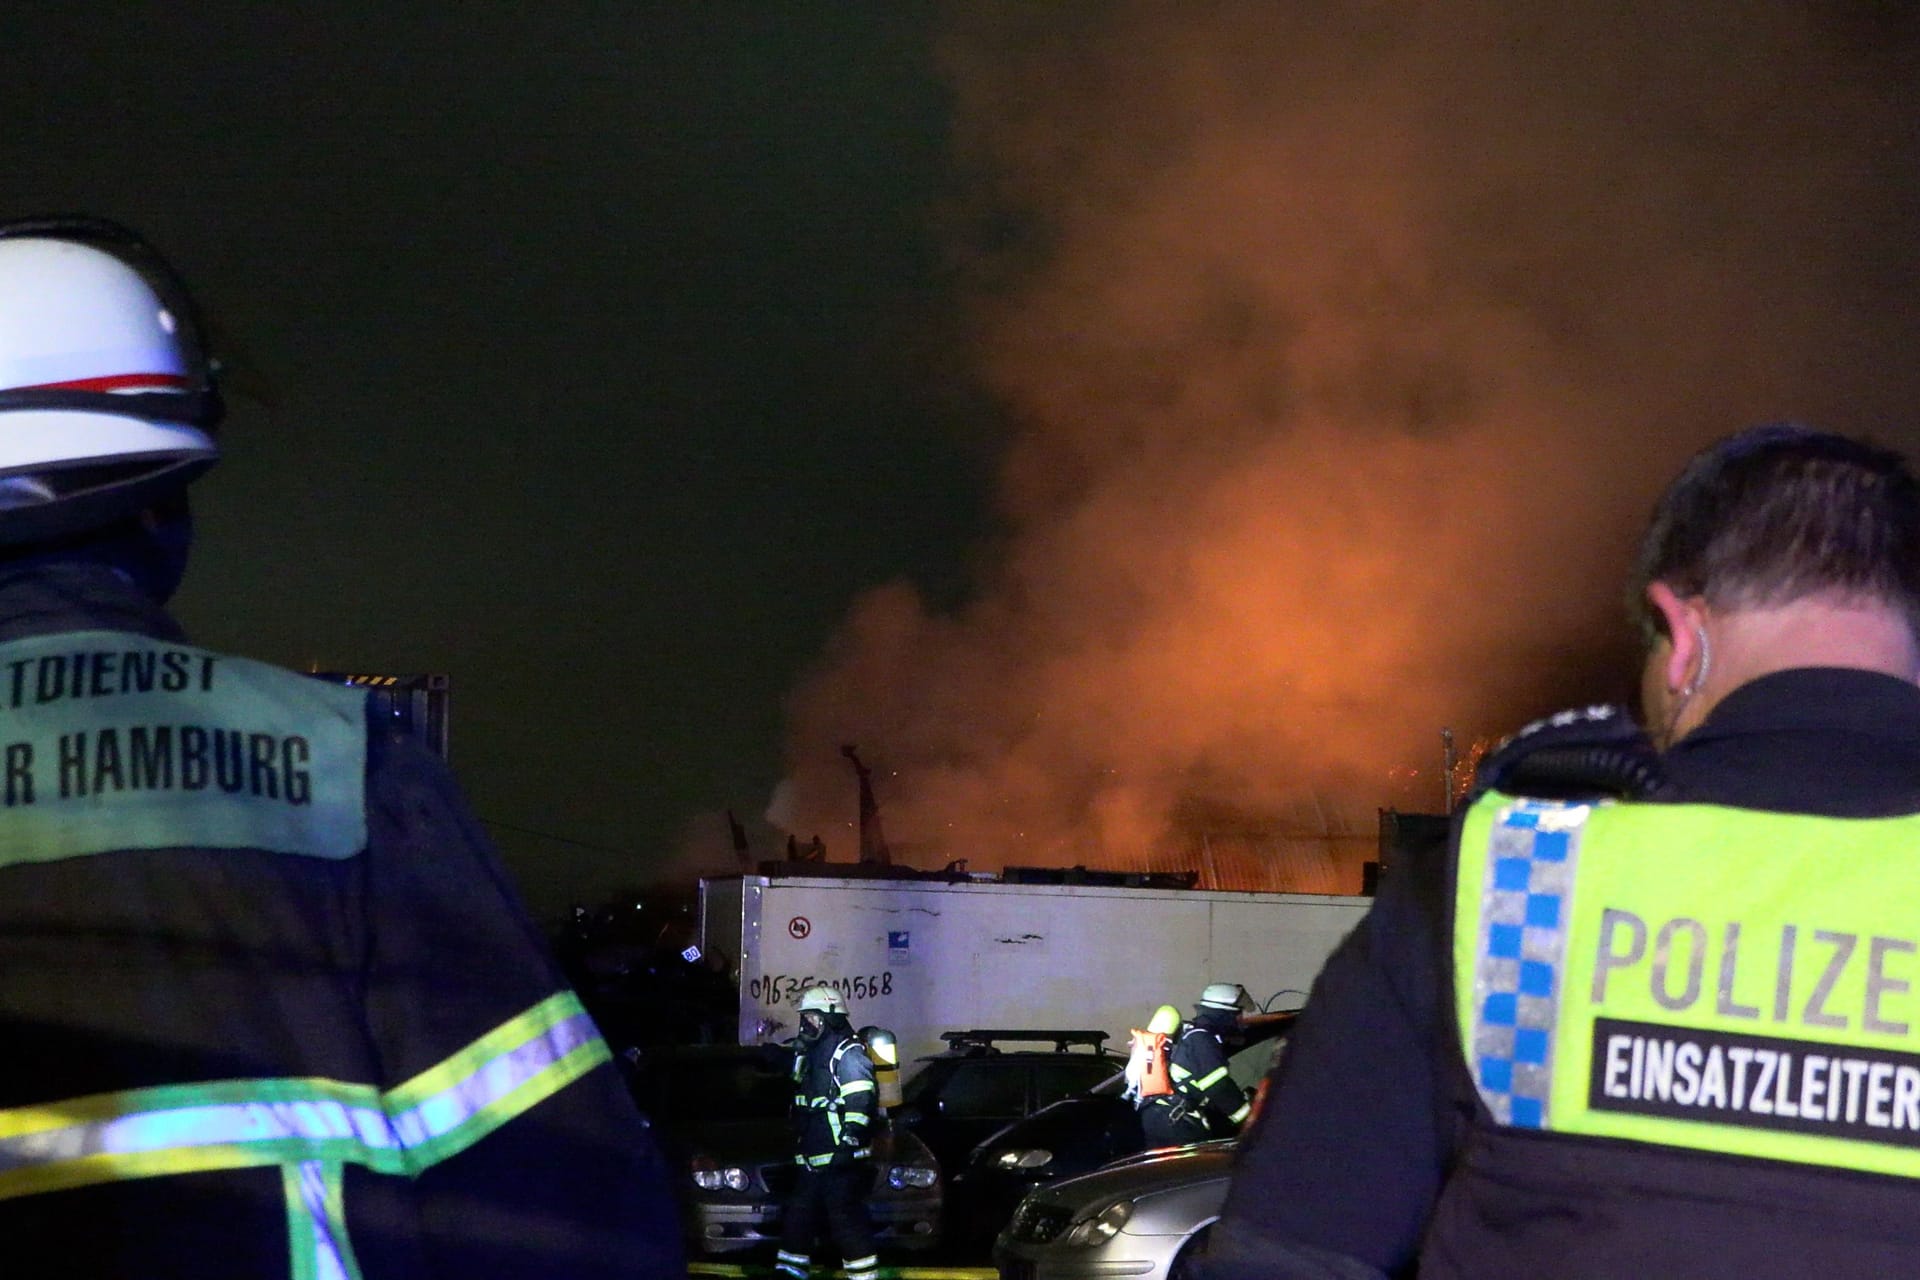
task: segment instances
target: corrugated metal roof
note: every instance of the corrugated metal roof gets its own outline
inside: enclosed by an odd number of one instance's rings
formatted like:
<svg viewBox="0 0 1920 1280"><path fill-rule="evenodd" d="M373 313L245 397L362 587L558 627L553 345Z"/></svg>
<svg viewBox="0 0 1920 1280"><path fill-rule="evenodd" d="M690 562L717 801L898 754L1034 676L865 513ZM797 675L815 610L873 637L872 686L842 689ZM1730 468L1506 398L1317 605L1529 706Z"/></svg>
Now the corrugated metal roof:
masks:
<svg viewBox="0 0 1920 1280"><path fill-rule="evenodd" d="M1359 894L1363 889L1364 863L1379 857L1377 836L1340 833L1232 831L1220 832L1197 831L1178 834L1150 854L1148 871L1197 871L1201 888L1241 891L1335 894Z"/></svg>

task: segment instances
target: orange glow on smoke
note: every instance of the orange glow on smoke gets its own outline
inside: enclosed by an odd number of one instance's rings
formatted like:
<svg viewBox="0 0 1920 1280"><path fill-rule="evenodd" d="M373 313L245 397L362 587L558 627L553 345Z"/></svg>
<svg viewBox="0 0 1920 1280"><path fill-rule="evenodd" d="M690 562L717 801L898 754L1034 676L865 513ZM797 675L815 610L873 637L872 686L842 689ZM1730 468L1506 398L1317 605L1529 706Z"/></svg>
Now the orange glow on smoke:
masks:
<svg viewBox="0 0 1920 1280"><path fill-rule="evenodd" d="M1891 307L1850 311L1808 245L1839 255L1835 212L1864 199L1873 94L1785 114L1752 66L1795 65L1803 38L1792 22L1710 21L1690 5L1637 5L1618 30L1546 29L1519 3L1437 10L1357 5L1338 22L1262 5L1148 6L958 8L943 56L955 97L955 163L967 186L946 217L956 271L968 283L972 370L1014 423L1002 474L1003 550L964 611L936 615L902 582L868 592L789 703L789 771L768 816L799 836L844 830L854 791L837 744L853 741L882 773L886 832L904 861L1132 865L1183 822L1212 821L1371 831L1376 807L1439 808L1442 726L1468 744L1447 787L1459 795L1487 740L1564 701L1597 697L1591 660L1620 629L1619 591L1633 532L1674 461L1704 438L1860 381L1838 356L1817 372L1806 350L1865 349ZM1827 183L1798 204L1768 201L1770 223L1745 215L1783 169L1780 148ZM1626 32L1655 32L1661 60L1638 58ZM1753 110L1791 132L1728 130ZM1634 131L1600 128L1631 108Z"/></svg>

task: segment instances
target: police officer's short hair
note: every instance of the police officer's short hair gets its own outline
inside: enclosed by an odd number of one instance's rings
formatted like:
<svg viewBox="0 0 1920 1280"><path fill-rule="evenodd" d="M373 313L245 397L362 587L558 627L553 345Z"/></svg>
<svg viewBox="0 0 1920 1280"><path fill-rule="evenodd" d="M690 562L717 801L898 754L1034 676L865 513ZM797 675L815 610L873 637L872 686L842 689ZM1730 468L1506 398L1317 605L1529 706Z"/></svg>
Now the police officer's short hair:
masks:
<svg viewBox="0 0 1920 1280"><path fill-rule="evenodd" d="M1641 545L1631 603L1651 642L1665 623L1645 600L1645 587L1662 581L1683 597L1699 595L1717 609L1775 606L1822 594L1839 601L1870 601L1901 609L1915 635L1920 637L1920 487L1902 455L1870 443L1789 423L1756 427L1717 442L1695 456L1661 496Z"/></svg>

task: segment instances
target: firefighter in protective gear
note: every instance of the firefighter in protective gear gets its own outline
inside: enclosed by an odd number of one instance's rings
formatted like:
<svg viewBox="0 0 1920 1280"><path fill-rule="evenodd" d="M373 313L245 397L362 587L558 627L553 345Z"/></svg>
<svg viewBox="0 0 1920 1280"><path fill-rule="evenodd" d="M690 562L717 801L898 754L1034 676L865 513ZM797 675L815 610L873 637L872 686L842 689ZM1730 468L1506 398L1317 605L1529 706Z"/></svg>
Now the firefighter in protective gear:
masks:
<svg viewBox="0 0 1920 1280"><path fill-rule="evenodd" d="M828 986L813 986L802 992L798 1004L801 1027L793 1045L794 1119L797 1166L794 1187L784 1207L776 1270L786 1277L805 1278L810 1266L813 1242L822 1217L839 1250L849 1280L871 1280L879 1267L866 1202L873 1178L871 1144L878 1111L874 1069L860 1037L854 1033L839 993Z"/></svg>
<svg viewBox="0 0 1920 1280"><path fill-rule="evenodd" d="M1178 1011L1172 1005L1162 1005L1153 1014L1144 1033L1135 1032L1136 1044L1144 1045L1146 1062L1140 1090L1139 1115L1147 1147L1175 1146L1204 1141L1209 1135L1204 1112L1188 1097L1180 1093L1171 1069L1182 1024Z"/></svg>
<svg viewBox="0 0 1920 1280"><path fill-rule="evenodd" d="M164 607L184 571L191 534L184 486L216 461L222 408L216 370L184 286L137 235L102 220L51 218L0 224L0 674L8 740L0 838L0 1101L0 1230L14 1256L59 1258L63 1275L152 1277L684 1277L674 1206L664 1167L592 1021L565 983L443 762L414 736L392 733L359 691L193 646Z"/></svg>
<svg viewBox="0 0 1920 1280"><path fill-rule="evenodd" d="M1214 983L1204 988L1192 1021L1181 1026L1173 1040L1169 1073L1176 1094L1201 1118L1209 1138L1223 1138L1236 1134L1244 1124L1251 1110L1249 1098L1228 1071L1225 1041L1237 1033L1241 1014L1251 1003L1242 987L1232 983Z"/></svg>

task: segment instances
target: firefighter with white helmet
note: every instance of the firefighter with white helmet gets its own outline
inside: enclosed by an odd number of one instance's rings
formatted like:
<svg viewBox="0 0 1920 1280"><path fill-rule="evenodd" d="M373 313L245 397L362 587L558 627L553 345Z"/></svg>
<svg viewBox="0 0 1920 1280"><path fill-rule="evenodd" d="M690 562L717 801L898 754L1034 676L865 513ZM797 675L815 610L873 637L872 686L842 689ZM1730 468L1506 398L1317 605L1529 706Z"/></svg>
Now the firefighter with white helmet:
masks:
<svg viewBox="0 0 1920 1280"><path fill-rule="evenodd" d="M875 1073L861 1038L853 1032L841 994L830 986L816 985L801 992L798 1002L800 1029L793 1045L794 1118L797 1170L793 1189L784 1207L776 1270L785 1277L804 1278L809 1271L814 1238L823 1218L840 1251L845 1274L852 1280L871 1280L879 1266L865 1200L873 1177L871 1144L878 1110Z"/></svg>
<svg viewBox="0 0 1920 1280"><path fill-rule="evenodd" d="M651 1139L589 1017L563 981L443 763L422 742L381 726L363 692L193 646L164 607L184 573L191 532L184 487L218 459L219 375L188 293L157 253L121 225L63 216L0 224L0 787L0 1132L33 1137L10 1145L0 1186L0 1228L16 1256L60 1257L63 1274L110 1276L685 1276L673 1202Z"/></svg>
<svg viewBox="0 0 1920 1280"><path fill-rule="evenodd" d="M1251 1000L1243 986L1237 983L1215 982L1205 987L1198 1001L1198 1008L1204 1010L1214 1010L1231 1012L1237 1016L1251 1006Z"/></svg>
<svg viewBox="0 0 1920 1280"><path fill-rule="evenodd" d="M1225 1044L1239 1036L1242 1017L1254 1004L1242 986L1238 983L1216 982L1205 987L1195 1008L1195 1017L1183 1026L1174 1043L1169 1072L1176 1090L1204 1115L1211 1138L1231 1137L1245 1124L1251 1109L1250 1099L1229 1073Z"/></svg>
<svg viewBox="0 0 1920 1280"><path fill-rule="evenodd" d="M1148 1030L1162 1032L1166 1038L1168 1092L1160 1102L1142 1109L1142 1122L1150 1146L1175 1145L1233 1136L1245 1122L1252 1108L1249 1098L1229 1073L1224 1042L1238 1033L1241 1012L1252 1003L1241 986L1233 983L1211 983L1203 990L1192 1021L1182 1021L1172 1006L1162 1006Z"/></svg>

